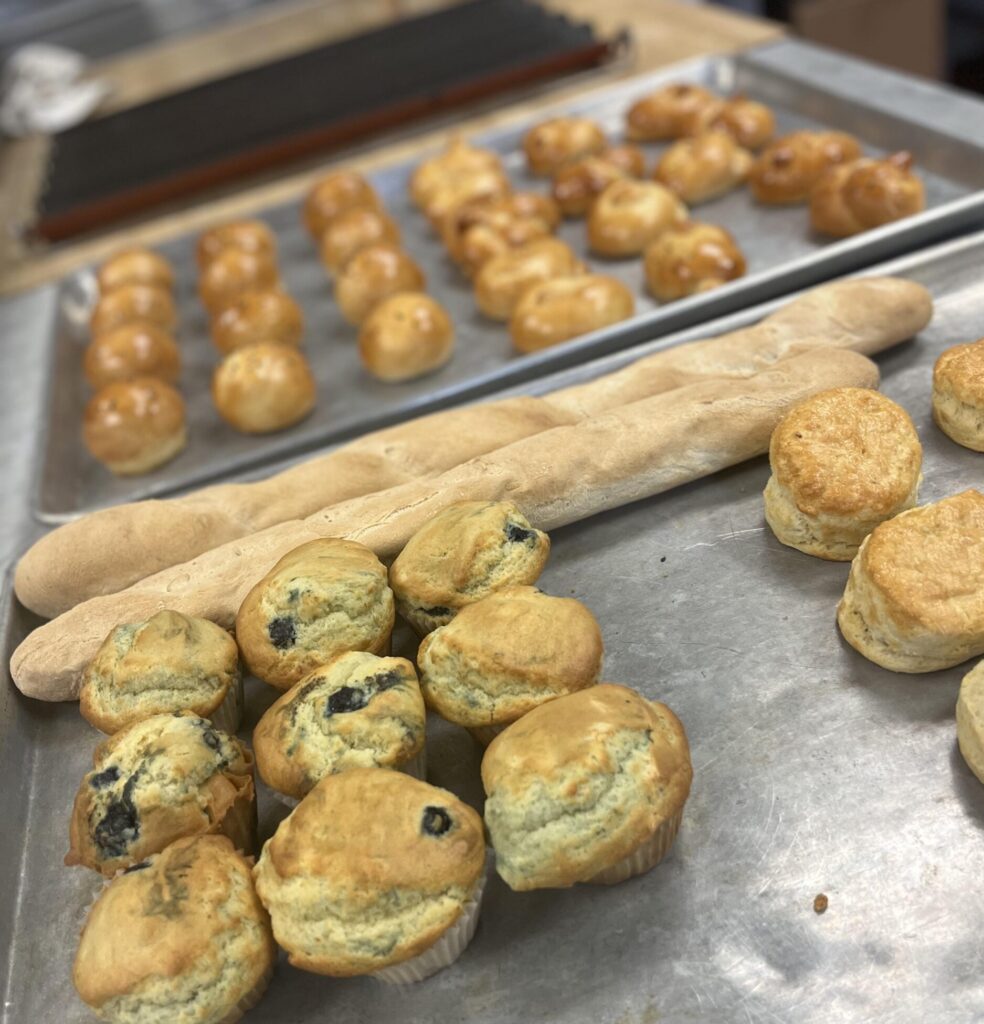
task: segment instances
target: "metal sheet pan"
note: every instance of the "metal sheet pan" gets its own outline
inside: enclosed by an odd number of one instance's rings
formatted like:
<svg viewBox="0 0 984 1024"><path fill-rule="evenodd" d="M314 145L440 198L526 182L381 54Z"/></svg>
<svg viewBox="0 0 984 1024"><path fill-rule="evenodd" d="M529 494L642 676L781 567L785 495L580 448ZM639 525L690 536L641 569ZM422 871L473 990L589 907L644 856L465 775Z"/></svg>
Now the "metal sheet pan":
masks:
<svg viewBox="0 0 984 1024"><path fill-rule="evenodd" d="M908 148L926 178L929 209L917 217L838 243L810 235L804 208L765 208L754 205L745 189L696 208L701 219L722 223L735 233L749 259L749 276L716 291L660 307L644 293L641 260L588 262L626 281L639 297L635 318L560 347L522 358L512 352L506 330L477 313L470 289L407 198L406 183L417 161L395 164L370 176L404 231L405 244L426 269L432 293L450 309L458 331L457 352L449 365L433 375L400 386L373 381L361 368L354 343L356 332L341 319L311 244L300 226L297 202L262 213L279 235L284 282L304 307L309 326L307 347L320 388L315 414L293 429L261 439L238 434L220 420L209 395L209 378L217 360L194 289L193 237L184 237L160 248L176 265L185 364L181 384L189 409L190 445L177 459L146 477L117 479L89 456L80 442L80 422L88 392L79 369L87 334L71 316L90 271L66 280L52 346L49 416L35 496L35 512L44 521L57 521L106 504L171 493L328 444L426 411L463 401L723 314L924 245L984 221L984 109L979 101L800 43L782 41L735 56L701 59L595 90L553 112L576 111L598 118L614 137L620 134L625 110L634 99L660 85L679 80L699 81L722 92L744 92L775 105L781 131L827 125L857 133L871 152ZM526 176L518 146L529 120L476 138L502 153L517 187L545 188L543 181ZM587 257L583 221L571 221L559 233ZM649 146L650 165L659 147Z"/></svg>
<svg viewBox="0 0 984 1024"><path fill-rule="evenodd" d="M612 887L516 894L492 880L476 938L455 967L402 992L362 979L338 981L299 972L281 963L265 1000L246 1018L252 1024L299 1024L330 1019L338 1024L548 1021L552 1024L684 1024L695 1021L782 1024L970 1024L984 1018L980 925L984 911L984 791L956 750L953 711L963 667L919 677L893 674L866 662L839 639L833 615L849 566L810 558L779 545L763 522L761 495L769 470L764 458L553 533L553 554L540 583L549 593L578 596L599 616L606 645L606 678L629 683L675 708L689 732L696 777L679 839L667 860L649 875ZM90 872L61 866L71 801L99 736L82 721L74 704L46 705L19 697L9 680L0 690L1 853L8 882L0 890L1 1024L48 1021L78 1024L92 1019L71 991L70 970L78 928L98 883ZM923 501L984 483L982 456L956 446L935 429L930 416L930 369L942 348L978 337L984 321L984 233L882 268L924 282L937 297L936 317L922 336L882 357L883 390L911 412L925 448ZM431 719L428 778L480 806L479 753L463 731ZM0 625L4 657L38 620L18 606L7 590ZM552 378L550 385L587 379L630 357L624 352ZM251 679L244 737L276 694ZM284 810L260 787L262 833L269 835ZM760 307L709 324L714 334L753 322L771 307ZM830 899L825 915L812 910L819 892ZM413 646L404 630L395 647L412 655Z"/></svg>

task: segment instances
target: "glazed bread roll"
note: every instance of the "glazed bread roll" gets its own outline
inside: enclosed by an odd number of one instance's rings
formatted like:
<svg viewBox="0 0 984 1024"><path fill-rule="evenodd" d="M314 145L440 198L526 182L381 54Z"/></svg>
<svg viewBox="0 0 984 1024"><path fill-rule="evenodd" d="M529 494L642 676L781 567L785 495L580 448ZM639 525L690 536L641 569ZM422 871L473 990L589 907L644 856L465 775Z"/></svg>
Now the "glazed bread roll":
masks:
<svg viewBox="0 0 984 1024"><path fill-rule="evenodd" d="M922 450L914 425L905 410L878 392L852 388L840 388L813 396L790 410L773 432L769 453L772 472L764 493L766 520L780 542L816 557L837 561L849 561L855 556L862 541L878 524L915 505L921 477Z"/></svg>
<svg viewBox="0 0 984 1024"><path fill-rule="evenodd" d="M371 245L382 243L400 244L400 228L384 211L368 208L353 208L340 214L324 229L320 241L320 255L323 265L332 274L338 273L359 251Z"/></svg>
<svg viewBox="0 0 984 1024"><path fill-rule="evenodd" d="M575 276L552 278L531 286L523 292L510 317L510 335L514 345L520 352L532 352L608 326L633 315L635 301L632 292L617 279L602 275L580 274Z"/></svg>
<svg viewBox="0 0 984 1024"><path fill-rule="evenodd" d="M641 150L634 145L610 146L595 155L588 156L560 168L554 176L551 190L553 197L563 214L568 217L578 217L586 214L597 196L614 181L626 178L641 178L645 170L645 159Z"/></svg>
<svg viewBox="0 0 984 1024"><path fill-rule="evenodd" d="M213 376L211 390L215 405L222 418L234 428L245 433L258 434L273 432L292 426L307 416L315 405L316 385L308 362L297 348L271 343L261 343L234 350L217 367Z"/></svg>
<svg viewBox="0 0 984 1024"><path fill-rule="evenodd" d="M128 380L138 377L155 377L171 384L175 383L180 373L181 360L178 346L168 332L149 321L133 321L95 337L86 349L83 359L83 372L93 388L98 389L115 381Z"/></svg>
<svg viewBox="0 0 984 1024"><path fill-rule="evenodd" d="M426 286L426 278L420 267L405 251L392 243L380 243L363 248L342 269L335 283L335 299L342 313L349 322L355 325L361 324L376 306L391 296L403 292L421 292Z"/></svg>
<svg viewBox="0 0 984 1024"><path fill-rule="evenodd" d="M984 451L984 338L973 343L954 346L942 353L934 366L932 402L934 420L942 431L955 442L974 451Z"/></svg>
<svg viewBox="0 0 984 1024"><path fill-rule="evenodd" d="M717 113L709 122L707 128L724 131L730 134L740 146L750 150L759 150L774 137L776 127L774 113L766 105L743 96L735 96L724 103Z"/></svg>
<svg viewBox="0 0 984 1024"><path fill-rule="evenodd" d="M659 183L630 180L620 180L612 183L598 196L589 211L587 224L589 246L595 253L610 257L621 257L641 254L646 246L668 228L687 220L687 209L674 193Z"/></svg>
<svg viewBox="0 0 984 1024"><path fill-rule="evenodd" d="M436 232L440 232L441 224L456 210L465 204L490 201L507 197L511 192L511 184L505 172L496 166L490 166L485 168L461 173L449 178L430 195L423 209Z"/></svg>
<svg viewBox="0 0 984 1024"><path fill-rule="evenodd" d="M212 321L211 328L212 339L217 349L224 355L245 346L264 342L299 346L303 340L304 326L303 314L297 302L284 292L277 290L248 291L239 296Z"/></svg>
<svg viewBox="0 0 984 1024"><path fill-rule="evenodd" d="M100 266L96 274L99 291L102 295L121 287L133 284L150 286L167 291L173 290L174 276L170 263L163 257L148 248L130 248L117 253Z"/></svg>
<svg viewBox="0 0 984 1024"><path fill-rule="evenodd" d="M912 171L912 158L909 153L901 152L880 160L862 158L832 168L825 173L814 187L810 196L810 211L811 225L816 231L836 237L846 237L917 213L925 209L925 193L923 183Z"/></svg>
<svg viewBox="0 0 984 1024"><path fill-rule="evenodd" d="M381 209L382 205L376 193L363 176L355 172L339 171L330 174L316 183L306 197L302 214L304 225L314 240L319 241L326 228L342 213L354 208Z"/></svg>
<svg viewBox="0 0 984 1024"><path fill-rule="evenodd" d="M206 266L222 252L227 249L238 249L252 254L274 264L277 258L277 247L276 236L266 223L258 220L242 220L219 225L208 230L200 236L196 248L196 257L200 270L204 270Z"/></svg>
<svg viewBox="0 0 984 1024"><path fill-rule="evenodd" d="M476 277L474 291L476 303L481 311L491 319L507 321L524 293L533 285L558 277L569 276L582 273L585 267L566 243L552 237L540 239L490 259L480 270Z"/></svg>
<svg viewBox="0 0 984 1024"><path fill-rule="evenodd" d="M626 116L626 130L628 138L639 141L660 141L698 134L715 117L722 107L722 101L708 90L696 84L682 83L665 87L635 102L630 108Z"/></svg>
<svg viewBox="0 0 984 1024"><path fill-rule="evenodd" d="M739 186L746 180L753 161L751 153L737 144L728 132L710 130L695 137L678 141L663 154L655 168L655 179L668 187L684 202L691 205L714 199Z"/></svg>
<svg viewBox="0 0 984 1024"><path fill-rule="evenodd" d="M488 171L504 174L500 157L491 150L473 146L460 136L454 136L444 151L422 162L415 170L410 181L410 192L413 202L419 207L426 210L434 196L443 188L457 180Z"/></svg>
<svg viewBox="0 0 984 1024"><path fill-rule="evenodd" d="M807 201L813 188L830 168L857 159L861 154L860 145L854 137L842 132L830 131L817 132L801 131L780 138L764 149L752 166L749 175L749 182L754 198L762 204L793 204Z"/></svg>
<svg viewBox="0 0 984 1024"><path fill-rule="evenodd" d="M228 628L257 575L267 571L290 550L317 537L344 537L368 545L380 558L395 555L424 522L455 501L512 501L536 528L547 531L674 487L765 452L774 426L789 407L816 392L839 386L873 387L879 377L872 361L850 351L820 350L789 357L748 379L711 379L532 435L435 476L331 506L300 521L285 522L207 552L189 562L164 570L121 592L91 599L31 633L15 651L11 661L11 676L26 695L51 700L75 699L84 667L117 622L148 617L162 606L210 620Z"/></svg>
<svg viewBox="0 0 984 1024"><path fill-rule="evenodd" d="M651 293L664 303L715 288L744 275L746 268L745 258L733 236L723 228L715 225L689 221L666 230L645 249L644 268L647 285Z"/></svg>
<svg viewBox="0 0 984 1024"><path fill-rule="evenodd" d="M975 490L968 490L932 504L908 510L876 527L866 538L853 561L845 592L837 610L837 621L846 642L874 663L896 672L921 673L947 668L984 653L984 495Z"/></svg>
<svg viewBox="0 0 984 1024"><path fill-rule="evenodd" d="M115 381L100 389L87 404L84 414L82 431L84 443L92 455L117 475L139 475L158 467L176 456L186 446L185 406L180 394L168 384L156 378L144 377L131 380Z"/></svg>
<svg viewBox="0 0 984 1024"><path fill-rule="evenodd" d="M522 144L529 170L536 175L552 175L566 164L603 150L607 143L604 132L595 121L582 117L558 117L541 123L530 129L524 137Z"/></svg>
<svg viewBox="0 0 984 1024"><path fill-rule="evenodd" d="M125 324L139 321L152 323L169 332L174 332L178 319L175 304L169 291L159 287L142 284L124 284L103 295L96 301L90 320L90 331L93 338L113 330Z"/></svg>
<svg viewBox="0 0 984 1024"><path fill-rule="evenodd" d="M277 266L268 255L241 248L225 248L212 257L202 270L199 279L199 294L202 302L213 317L217 317L223 310L237 302L243 294L254 291L267 291L278 287L279 281Z"/></svg>
<svg viewBox="0 0 984 1024"><path fill-rule="evenodd" d="M589 415L679 387L715 378L742 379L794 354L814 348L852 348L871 355L919 333L932 318L932 297L923 286L903 279L873 278L827 283L796 298L755 325L719 337L668 348L603 377L538 398L520 397L445 411L376 432L259 482L218 484L176 499L130 503L101 510L57 528L39 539L17 563L14 586L22 604L49 618L93 597L113 593L166 568L192 559L209 549L341 501L443 472L462 462L550 428L573 423Z"/></svg>
<svg viewBox="0 0 984 1024"><path fill-rule="evenodd" d="M455 336L453 323L445 310L437 301L422 293L407 292L392 296L376 306L363 323L359 335L359 351L363 366L374 376L383 381L404 381L433 371L444 365L453 354Z"/></svg>

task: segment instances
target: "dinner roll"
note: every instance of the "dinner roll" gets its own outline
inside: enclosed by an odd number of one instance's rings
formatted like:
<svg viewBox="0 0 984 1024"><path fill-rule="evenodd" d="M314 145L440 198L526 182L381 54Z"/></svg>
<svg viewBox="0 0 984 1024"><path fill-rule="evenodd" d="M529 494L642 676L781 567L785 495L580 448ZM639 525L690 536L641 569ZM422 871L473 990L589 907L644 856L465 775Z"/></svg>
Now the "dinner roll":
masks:
<svg viewBox="0 0 984 1024"><path fill-rule="evenodd" d="M322 263L329 272L337 273L361 250L370 245L381 243L400 244L400 228L385 212L371 208L357 207L340 213L323 231L320 241L320 255Z"/></svg>
<svg viewBox="0 0 984 1024"><path fill-rule="evenodd" d="M984 783L984 661L981 661L962 678L956 709L957 738L959 748L968 766L980 781Z"/></svg>
<svg viewBox="0 0 984 1024"><path fill-rule="evenodd" d="M668 228L687 220L687 209L672 191L658 183L630 180L618 180L609 185L597 198L589 211L587 224L589 246L593 251L605 256L616 257L640 255L647 244Z"/></svg>
<svg viewBox="0 0 984 1024"><path fill-rule="evenodd" d="M474 292L477 305L484 314L493 319L507 321L526 290L533 285L553 278L578 274L584 271L584 266L567 243L552 237L537 240L492 258L482 266L476 277Z"/></svg>
<svg viewBox="0 0 984 1024"><path fill-rule="evenodd" d="M586 214L594 200L613 181L628 177L641 177L645 170L645 159L641 150L635 145L608 146L597 154L588 156L560 168L553 177L552 194L564 216L577 217Z"/></svg>
<svg viewBox="0 0 984 1024"><path fill-rule="evenodd" d="M385 381L403 381L428 373L444 365L451 357L454 347L454 327L449 315L437 301L420 292L406 292L391 296L376 306L364 321L359 334L359 351L363 365L373 376Z"/></svg>
<svg viewBox="0 0 984 1024"><path fill-rule="evenodd" d="M510 334L514 345L520 352L532 352L608 326L632 315L635 301L632 291L615 278L602 275L581 274L574 276L554 278L529 287L519 300L510 319Z"/></svg>
<svg viewBox="0 0 984 1024"><path fill-rule="evenodd" d="M359 325L380 302L392 295L401 292L420 292L426 287L426 278L418 264L396 244L380 243L368 246L357 253L344 267L338 276L335 286L335 298L342 313L351 324Z"/></svg>
<svg viewBox="0 0 984 1024"><path fill-rule="evenodd" d="M707 89L695 84L681 83L664 87L632 104L626 116L626 129L628 138L641 141L659 141L697 134L713 119L721 108L723 102Z"/></svg>
<svg viewBox="0 0 984 1024"><path fill-rule="evenodd" d="M843 636L855 649L878 665L901 673L935 672L984 653L984 495L975 490L968 490L932 504L910 509L876 527L863 543L854 561L836 617Z"/></svg>
<svg viewBox="0 0 984 1024"><path fill-rule="evenodd" d="M954 346L942 353L934 366L932 400L934 420L943 432L957 443L975 451L984 451L984 338L972 343Z"/></svg>
<svg viewBox="0 0 984 1024"><path fill-rule="evenodd" d="M799 131L780 138L765 148L753 164L749 173L749 182L754 198L763 204L792 204L806 201L815 185L829 168L854 160L861 155L860 145L853 136L837 131Z"/></svg>
<svg viewBox="0 0 984 1024"><path fill-rule="evenodd" d="M211 388L214 403L222 418L234 428L246 433L269 433L294 425L308 415L315 405L316 384L308 362L298 348L272 343L260 343L233 350L214 371Z"/></svg>
<svg viewBox="0 0 984 1024"><path fill-rule="evenodd" d="M745 258L733 236L722 227L704 223L689 221L668 229L647 246L644 257L644 268L648 289L661 301L670 301L715 288L744 275L746 268Z"/></svg>
<svg viewBox="0 0 984 1024"><path fill-rule="evenodd" d="M663 155L657 164L654 175L655 179L668 187L687 204L695 204L713 199L737 187L746 180L753 161L752 153L738 145L728 132L710 130L692 138L682 139L672 145Z"/></svg>
<svg viewBox="0 0 984 1024"><path fill-rule="evenodd" d="M217 349L224 354L245 346L262 342L292 345L301 345L304 329L304 320L302 310L294 299L283 291L271 289L247 292L239 296L212 321L211 328L212 339Z"/></svg>
<svg viewBox="0 0 984 1024"><path fill-rule="evenodd" d="M353 208L381 209L381 203L377 194L362 175L348 171L337 171L315 183L306 197L303 209L303 222L311 237L318 241L329 224L342 213Z"/></svg>
<svg viewBox="0 0 984 1024"><path fill-rule="evenodd" d="M788 411L772 433L769 455L772 472L764 493L766 519L779 541L791 547L828 560L851 561L865 537L880 523L915 505L921 477L922 450L914 425L905 410L878 392L860 388L839 388L819 393L801 402Z"/></svg>
<svg viewBox="0 0 984 1024"><path fill-rule="evenodd" d="M774 114L768 106L743 96L735 96L726 101L707 125L708 128L728 132L740 146L750 150L758 150L768 143L774 136L776 127Z"/></svg>
<svg viewBox="0 0 984 1024"><path fill-rule="evenodd" d="M173 384L179 376L181 361L178 346L168 332L150 321L132 321L95 337L86 349L83 359L84 374L92 387L98 389L114 381L132 379L138 377L155 377Z"/></svg>
<svg viewBox="0 0 984 1024"><path fill-rule="evenodd" d="M442 223L451 213L464 204L483 201L490 201L508 196L512 188L508 176L501 168L491 166L477 170L464 172L448 179L429 195L424 211L435 230L439 232Z"/></svg>
<svg viewBox="0 0 984 1024"><path fill-rule="evenodd" d="M103 295L96 301L90 320L90 330L93 338L128 323L139 321L149 321L168 331L174 332L178 318L173 298L168 290L154 286L142 284L124 284Z"/></svg>
<svg viewBox="0 0 984 1024"><path fill-rule="evenodd" d="M199 279L199 294L202 302L213 317L218 316L224 309L233 304L244 294L252 291L269 290L278 287L279 279L277 267L268 255L240 248L225 248L213 257L202 270Z"/></svg>
<svg viewBox="0 0 984 1024"><path fill-rule="evenodd" d="M444 151L423 161L415 170L410 179L410 192L413 203L425 210L436 193L453 181L490 170L504 174L500 157L493 151L472 145L461 136L454 136Z"/></svg>
<svg viewBox="0 0 984 1024"><path fill-rule="evenodd" d="M535 175L551 175L568 163L604 149L607 143L603 129L593 120L583 117L558 117L540 123L526 132L522 143L529 170Z"/></svg>
<svg viewBox="0 0 984 1024"><path fill-rule="evenodd" d="M174 277L170 263L163 257L152 250L145 248L130 248L117 253L101 265L96 274L100 294L105 294L125 285L135 284L146 285L166 290L173 289Z"/></svg>
<svg viewBox="0 0 984 1024"><path fill-rule="evenodd" d="M199 238L196 249L196 255L199 267L202 271L209 263L225 249L239 249L265 259L269 263L276 263L277 247L276 236L266 223L258 220L241 220L218 225L204 232Z"/></svg>
<svg viewBox="0 0 984 1024"><path fill-rule="evenodd" d="M90 453L117 475L135 475L150 471L176 456L186 445L185 406L179 393L164 381L153 378L139 378L132 380L115 381L101 388L86 405L83 421L83 440Z"/></svg>

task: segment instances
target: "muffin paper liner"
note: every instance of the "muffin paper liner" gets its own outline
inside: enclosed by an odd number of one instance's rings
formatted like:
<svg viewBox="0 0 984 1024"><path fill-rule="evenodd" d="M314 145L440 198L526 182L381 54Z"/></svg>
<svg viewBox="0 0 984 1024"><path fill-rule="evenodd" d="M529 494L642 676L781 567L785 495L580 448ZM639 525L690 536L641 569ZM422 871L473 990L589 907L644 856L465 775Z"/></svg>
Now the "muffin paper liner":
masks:
<svg viewBox="0 0 984 1024"><path fill-rule="evenodd" d="M584 881L590 884L616 884L648 871L659 863L669 851L677 835L682 817L682 806L675 815L665 821L648 840L644 842L631 854L614 864L600 871Z"/></svg>
<svg viewBox="0 0 984 1024"><path fill-rule="evenodd" d="M239 729L242 722L244 703L244 683L241 674L236 683L230 686L223 701L211 715L207 716L215 727L234 736Z"/></svg>

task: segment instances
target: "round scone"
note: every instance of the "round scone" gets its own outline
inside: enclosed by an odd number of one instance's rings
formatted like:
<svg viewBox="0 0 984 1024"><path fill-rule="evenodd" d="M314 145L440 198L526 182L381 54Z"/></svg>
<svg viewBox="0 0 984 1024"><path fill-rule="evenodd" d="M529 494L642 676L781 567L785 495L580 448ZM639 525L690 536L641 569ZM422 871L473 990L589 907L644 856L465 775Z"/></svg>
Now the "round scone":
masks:
<svg viewBox="0 0 984 1024"><path fill-rule="evenodd" d="M534 583L541 573L549 556L550 544L548 535L533 527L512 502L462 501L449 505L426 522L410 539L390 568L390 582L400 614L422 636L451 621L460 609L503 587Z"/></svg>
<svg viewBox="0 0 984 1024"><path fill-rule="evenodd" d="M390 982L420 981L453 962L469 943L476 925L485 875L485 840L480 816L451 793L398 772L375 769L356 769L324 778L280 825L265 847L254 870L257 892L271 916L275 938L296 967L331 976L371 975Z"/></svg>
<svg viewBox="0 0 984 1024"><path fill-rule="evenodd" d="M115 381L133 379L139 377L155 377L173 385L179 376L181 361L179 348L173 338L167 331L148 321L136 321L127 323L94 338L86 349L83 359L83 370L87 380L95 390Z"/></svg>
<svg viewBox="0 0 984 1024"><path fill-rule="evenodd" d="M236 738L214 728L211 722L188 711L159 715L133 723L102 742L95 750L93 770L85 775L76 794L70 825L70 849L64 863L88 866L107 876L137 863L182 837L218 833L228 836L237 848L249 854L255 845L256 814L252 755Z"/></svg>
<svg viewBox="0 0 984 1024"><path fill-rule="evenodd" d="M959 748L967 764L980 781L984 783L984 660L963 677L956 707L957 738Z"/></svg>
<svg viewBox="0 0 984 1024"><path fill-rule="evenodd" d="M604 684L556 699L533 710L492 740L482 761L482 779L486 793L485 816L500 876L516 891L565 887L581 882L613 884L651 869L666 855L676 836L693 776L687 740L682 724L664 704L648 701L629 687Z"/></svg>
<svg viewBox="0 0 984 1024"><path fill-rule="evenodd" d="M984 451L984 338L972 343L953 346L942 353L934 366L932 399L933 417L940 429L955 442L974 451Z"/></svg>
<svg viewBox="0 0 984 1024"><path fill-rule="evenodd" d="M255 892L249 864L223 836L199 836L179 840L113 880L101 893L88 914L74 962L73 981L80 998L103 1020L115 1024L230 1024L259 1001L272 975L278 957L268 917Z"/></svg>
<svg viewBox="0 0 984 1024"><path fill-rule="evenodd" d="M91 724L106 734L116 733L133 722L159 714L187 710L212 721L216 728L232 733L238 729L242 714L242 681L237 644L226 630L208 620L184 615L176 611L162 610L144 622L121 624L111 631L84 673L80 693L80 713Z"/></svg>
<svg viewBox="0 0 984 1024"><path fill-rule="evenodd" d="M406 659L381 657L365 652L348 652L336 656L307 675L283 695L262 716L254 731L253 741L258 773L272 789L298 801L325 776L360 767L393 768L424 779L425 775L424 753L426 714L414 666Z"/></svg>
<svg viewBox="0 0 984 1024"><path fill-rule="evenodd" d="M915 505L921 477L922 450L914 424L904 409L876 391L859 388L838 388L816 394L791 408L773 431L769 452L772 473L764 490L765 518L780 542L811 555L834 561L851 561L865 537L880 523Z"/></svg>
<svg viewBox="0 0 984 1024"><path fill-rule="evenodd" d="M549 596L531 586L512 586L501 589L462 609L450 623L431 632L421 643L417 658L426 705L447 720L469 728L478 741L486 743L506 726L545 702L596 684L600 676L603 654L601 631L592 613L578 600Z"/></svg>
<svg viewBox="0 0 984 1024"><path fill-rule="evenodd" d="M298 680L337 655L348 651L364 651L376 654L388 653L395 614L393 593L387 584L387 570L370 549L353 541L330 538L308 542L287 553L247 594L236 617L236 637L246 666L258 678L281 689L290 689Z"/></svg>
<svg viewBox="0 0 984 1024"><path fill-rule="evenodd" d="M975 490L968 490L937 502L908 510L876 527L866 538L853 562L845 591L837 611L837 621L844 637L856 650L880 666L899 672L918 673L944 669L984 653L984 495Z"/></svg>
<svg viewBox="0 0 984 1024"><path fill-rule="evenodd" d="M289 345L301 345L304 329L303 313L296 301L284 292L277 290L265 290L246 293L239 297L213 320L211 327L212 339L218 350L224 354L252 344L263 343L273 343Z"/></svg>
<svg viewBox="0 0 984 1024"><path fill-rule="evenodd" d="M118 252L101 265L96 274L100 294L105 294L123 286L132 284L147 285L171 291L174 281L173 271L169 262L153 250L136 247Z"/></svg>
<svg viewBox="0 0 984 1024"><path fill-rule="evenodd" d="M314 407L316 396L316 383L310 366L302 352L291 346L270 342L264 342L232 350L214 371L211 387L214 402L221 417L234 428L246 433L269 433L292 426L307 416Z"/></svg>

